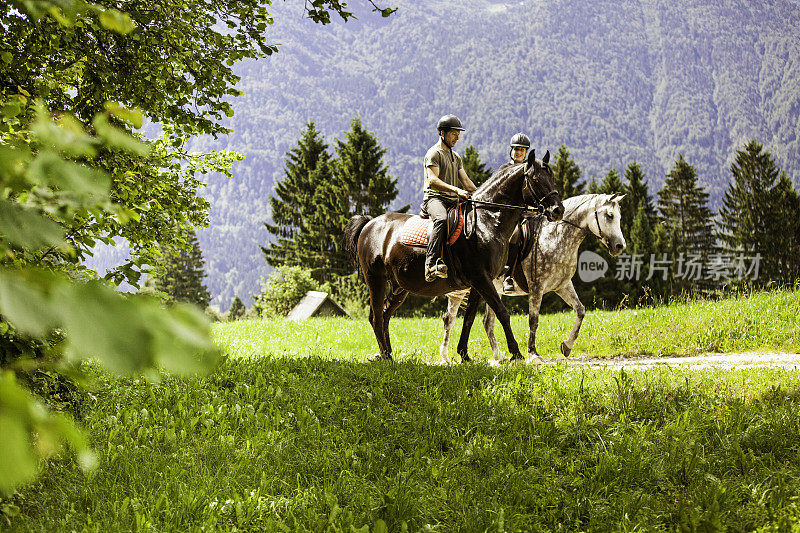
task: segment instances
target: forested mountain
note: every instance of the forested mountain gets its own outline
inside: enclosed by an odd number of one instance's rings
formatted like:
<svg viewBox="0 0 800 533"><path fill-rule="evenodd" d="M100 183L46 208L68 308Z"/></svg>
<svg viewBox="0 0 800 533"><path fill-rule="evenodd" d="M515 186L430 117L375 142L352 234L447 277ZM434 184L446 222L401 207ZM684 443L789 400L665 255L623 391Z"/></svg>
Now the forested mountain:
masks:
<svg viewBox="0 0 800 533"><path fill-rule="evenodd" d="M212 176L205 194L211 200L211 227L198 233L207 264L208 283L217 305L226 310L235 294L250 296L268 269L258 247L269 239L262 223L268 218L268 198L283 172L284 154L296 145L306 122L313 120L330 145L347 130L356 115L387 150L385 161L400 190L395 206L421 202L421 155L437 140L434 124L440 115L454 112L467 127L456 149L461 152L471 143L479 150L482 160L495 169L506 160L508 139L519 130L527 133L539 155L565 143L586 178L601 177L612 167L622 171L633 159L641 165L654 195L679 153L697 169L699 185L707 187L715 211L730 179L729 165L737 149L753 137L762 143L797 186L800 170L800 8L793 0L712 0L526 1L512 3L483 0L465 2L392 0L399 10L386 20L364 7L357 20L321 27L302 17L302 5L296 0L273 4L275 23L268 29L280 52L267 60L238 64L243 96L235 99L229 137L196 139L193 150L233 149L247 156L233 167L233 180ZM353 0L354 8L369 3Z"/></svg>

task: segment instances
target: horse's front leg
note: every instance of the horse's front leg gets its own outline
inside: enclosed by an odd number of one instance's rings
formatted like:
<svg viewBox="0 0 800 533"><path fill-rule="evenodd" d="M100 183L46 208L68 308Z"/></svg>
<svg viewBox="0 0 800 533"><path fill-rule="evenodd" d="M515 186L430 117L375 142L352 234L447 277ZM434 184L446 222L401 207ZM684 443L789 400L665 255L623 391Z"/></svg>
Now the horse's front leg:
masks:
<svg viewBox="0 0 800 533"><path fill-rule="evenodd" d="M576 320L570 333L567 339L561 343L561 352L565 357L569 357L580 330L581 325L585 315L585 306L580 302L579 298L571 281L564 287L556 292L567 304L575 310L576 314Z"/></svg>
<svg viewBox="0 0 800 533"><path fill-rule="evenodd" d="M472 291L478 291L483 299L484 299L495 314L503 327L509 351L512 356L510 361L513 363L524 361L517 342L514 337L510 322L510 316L503 304L492 281L485 277L473 280ZM463 338L464 334L462 330L462 342L467 343ZM459 346L462 346L460 341Z"/></svg>
<svg viewBox="0 0 800 533"><path fill-rule="evenodd" d="M529 331L528 351L529 363L538 364L543 362L544 360L537 352L535 344L535 338L539 320L539 314L543 295L539 286L531 285L529 295Z"/></svg>
<svg viewBox="0 0 800 533"><path fill-rule="evenodd" d="M458 310L464 298L463 294L455 293L447 294L448 302L448 307L442 317L444 328L444 333L442 343L439 351L441 362L448 365L452 363L448 355L448 346L450 333L455 322Z"/></svg>
<svg viewBox="0 0 800 533"><path fill-rule="evenodd" d="M457 349L457 353L461 356L463 362L470 362L471 360L468 354L468 341L470 331L477 313L477 310L482 299L480 294L474 290L470 290L461 333Z"/></svg>

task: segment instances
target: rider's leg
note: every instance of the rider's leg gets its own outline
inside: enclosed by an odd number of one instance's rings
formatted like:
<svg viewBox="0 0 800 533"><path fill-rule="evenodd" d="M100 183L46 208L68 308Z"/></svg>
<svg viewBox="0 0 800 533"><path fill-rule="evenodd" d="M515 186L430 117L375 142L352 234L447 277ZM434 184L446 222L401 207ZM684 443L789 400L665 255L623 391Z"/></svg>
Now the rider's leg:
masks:
<svg viewBox="0 0 800 533"><path fill-rule="evenodd" d="M519 243L520 230L518 225L514 231L509 241L508 256L506 266L506 270L503 285L503 293L511 293L515 291L515 287L513 277L519 250Z"/></svg>
<svg viewBox="0 0 800 533"><path fill-rule="evenodd" d="M446 238L447 222L447 206L443 200L435 196L426 196L424 201L423 208L429 215L432 220L432 230L430 235L426 254L425 271L425 275L426 281L432 281L437 277L447 278L447 268L441 259L442 251L442 247Z"/></svg>

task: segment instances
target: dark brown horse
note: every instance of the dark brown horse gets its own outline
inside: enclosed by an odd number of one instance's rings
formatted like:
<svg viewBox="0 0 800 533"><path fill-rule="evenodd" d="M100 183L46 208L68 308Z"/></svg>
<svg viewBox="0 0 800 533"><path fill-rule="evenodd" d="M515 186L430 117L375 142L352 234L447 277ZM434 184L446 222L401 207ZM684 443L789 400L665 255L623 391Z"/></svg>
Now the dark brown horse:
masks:
<svg viewBox="0 0 800 533"><path fill-rule="evenodd" d="M506 204L502 207L475 202L476 208L467 216L465 231L444 255L450 258L448 278L425 282L424 275L425 248L408 246L399 241L403 226L412 215L397 213L389 213L373 218L362 215L352 216L345 229L345 243L357 259L370 293L370 321L377 339L381 359L391 359L391 348L388 330L388 323L392 315L403 302L409 293L432 297L443 295L452 291L470 287L477 291L494 311L504 330L512 360L523 360L510 326L510 318L493 284L493 280L500 274L506 262L509 238L520 220L526 205L540 206L550 220L558 220L563 216L564 208L554 187L553 175L548 165L549 157L549 152L538 162L532 152L527 164L515 165L497 172L473 193L472 199L481 202ZM386 296L387 281L389 290Z"/></svg>

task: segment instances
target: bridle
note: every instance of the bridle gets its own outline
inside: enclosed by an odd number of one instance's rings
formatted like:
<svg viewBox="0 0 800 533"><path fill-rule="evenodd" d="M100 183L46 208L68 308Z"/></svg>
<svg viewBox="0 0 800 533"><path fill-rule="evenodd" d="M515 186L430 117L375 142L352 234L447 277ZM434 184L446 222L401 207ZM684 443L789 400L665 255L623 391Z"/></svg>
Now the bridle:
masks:
<svg viewBox="0 0 800 533"><path fill-rule="evenodd" d="M543 214L545 209L544 204L545 200L552 197L558 199L558 191L554 189L540 198L537 198L529 181L526 174L524 177L523 192L523 199L527 190L529 196L538 204L531 209L528 205L521 206L517 205L486 201L469 198L458 204L465 206L465 218L464 222L465 226L465 236L470 239L474 234L476 225L477 215L477 207L517 210L532 214ZM471 211L473 218L472 231L467 231L468 223L468 216Z"/></svg>

